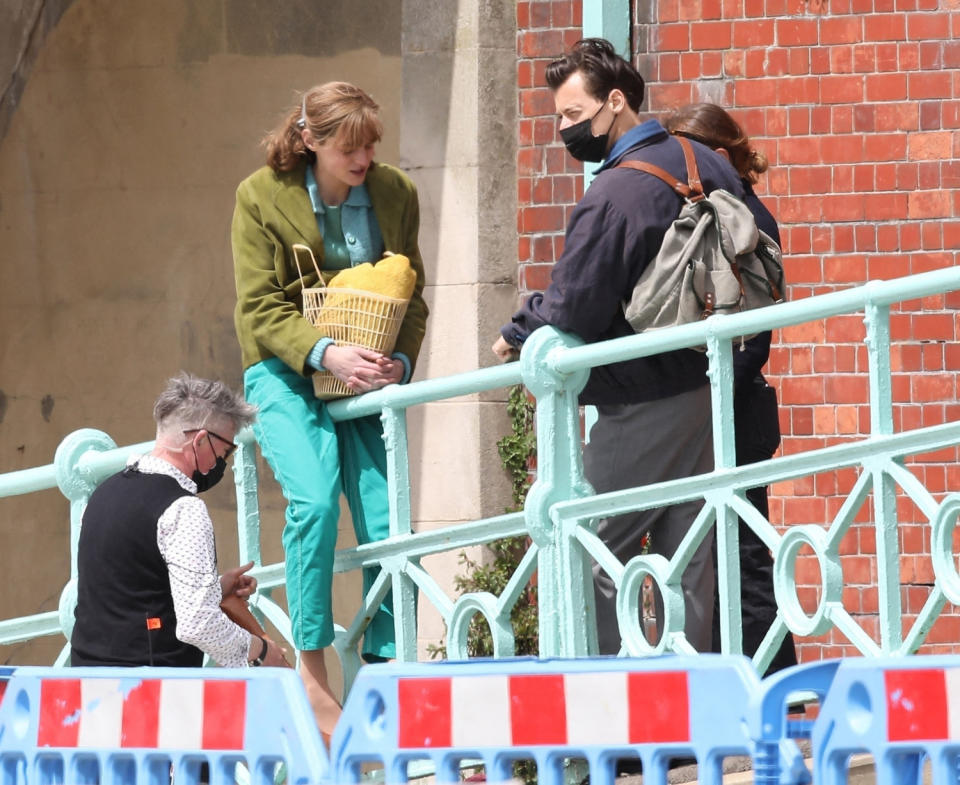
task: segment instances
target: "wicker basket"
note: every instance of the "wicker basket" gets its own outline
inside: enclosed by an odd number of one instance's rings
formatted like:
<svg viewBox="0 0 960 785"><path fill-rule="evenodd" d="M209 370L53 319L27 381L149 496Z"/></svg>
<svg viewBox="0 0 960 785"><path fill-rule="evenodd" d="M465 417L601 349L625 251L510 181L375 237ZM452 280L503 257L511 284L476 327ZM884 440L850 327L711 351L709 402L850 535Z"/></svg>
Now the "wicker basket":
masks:
<svg viewBox="0 0 960 785"><path fill-rule="evenodd" d="M359 346L387 354L393 350L408 304L406 300L357 289L318 287L303 287L303 316L315 327L320 329L339 346ZM328 400L355 395L342 381L328 370L313 374L314 391L317 398ZM322 284L323 279L311 249L305 245L297 244L292 246L295 262L302 282L303 278L298 257L300 252L307 252Z"/></svg>

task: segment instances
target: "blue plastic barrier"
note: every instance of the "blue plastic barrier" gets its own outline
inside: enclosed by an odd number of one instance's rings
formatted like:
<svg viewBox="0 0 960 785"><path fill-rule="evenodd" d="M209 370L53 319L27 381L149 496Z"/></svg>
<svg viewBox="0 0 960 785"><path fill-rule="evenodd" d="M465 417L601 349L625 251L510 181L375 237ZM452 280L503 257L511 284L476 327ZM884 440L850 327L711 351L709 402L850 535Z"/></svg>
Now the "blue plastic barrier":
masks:
<svg viewBox="0 0 960 785"><path fill-rule="evenodd" d="M2 705L4 696L9 679L15 669L11 667L0 667L0 705ZM1 745L4 733L4 725L2 719L2 715L0 715L0 743Z"/></svg>
<svg viewBox="0 0 960 785"><path fill-rule="evenodd" d="M799 695L814 696L822 706L840 661L823 661L784 669L764 679L754 696L746 716L749 734L754 741L756 750L754 757L754 785L781 785L807 783L812 779L795 740L803 738L811 740L814 722L806 719L791 719L788 714L790 703Z"/></svg>
<svg viewBox="0 0 960 785"><path fill-rule="evenodd" d="M814 781L819 785L838 785L847 780L849 757L861 752L873 755L879 783L919 784L923 759L930 759L934 785L957 782L960 771L960 656L832 660L789 668L760 682L747 658L718 655L558 660L517 659L371 666L361 669L335 732L329 761L297 674L285 670L0 668L0 785L170 784L196 785L207 763L210 784L272 785L283 763L283 780L291 785L358 783L364 763L382 763L388 784L408 782L408 766L418 760L431 763L439 783L457 783L462 760L482 760L491 783L510 779L514 760L533 759L542 785L560 785L565 759L585 759L593 785L611 785L617 758L640 758L646 778L663 783L672 758L696 757L699 781L720 785L725 756L751 756L756 785L795 785L811 781L794 739L812 737ZM816 721L788 719L787 704L798 692L815 694L821 702Z"/></svg>
<svg viewBox="0 0 960 785"><path fill-rule="evenodd" d="M953 656L914 656L909 658L857 659L844 660L839 666L813 730L814 777L818 785L846 782L849 757L859 752L873 755L878 783L903 785L920 782L923 757L929 758L934 785L956 784L960 776L960 658Z"/></svg>
<svg viewBox="0 0 960 785"><path fill-rule="evenodd" d="M209 764L209 785L223 785L237 782L238 765L248 769L250 785L272 785L278 766L286 765L286 783L304 785L325 781L330 766L297 673L279 669L76 668L70 669L19 667L0 680L0 785L44 785L51 783L133 785L168 785L172 774L177 785L198 785L202 764Z"/></svg>
<svg viewBox="0 0 960 785"><path fill-rule="evenodd" d="M514 760L534 759L541 785L561 784L564 758L586 758L593 785L609 785L613 780L617 758L640 757L646 777L664 783L670 759L693 756L699 761L699 781L721 783L723 757L754 754L754 746L744 718L752 699L762 691L759 681L747 658L701 655L694 657L670 656L646 659L608 658L573 660L479 660L425 664L371 666L360 670L331 743L331 770L335 783L358 782L362 763L382 762L387 783L408 782L407 765L413 761L431 759L439 783L458 782L460 761L482 759L489 782L509 780Z"/></svg>

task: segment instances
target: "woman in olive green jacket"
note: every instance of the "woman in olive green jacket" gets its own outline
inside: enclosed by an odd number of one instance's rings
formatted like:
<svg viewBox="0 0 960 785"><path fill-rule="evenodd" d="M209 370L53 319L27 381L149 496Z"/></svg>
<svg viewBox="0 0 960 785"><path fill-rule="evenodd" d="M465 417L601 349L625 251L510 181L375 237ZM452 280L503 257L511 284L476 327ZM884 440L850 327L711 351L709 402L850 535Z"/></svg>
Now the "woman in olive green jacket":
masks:
<svg viewBox="0 0 960 785"><path fill-rule="evenodd" d="M309 89L278 129L266 137L267 163L238 186L232 233L237 295L235 324L242 352L246 398L260 409L255 436L288 501L283 538L286 560L286 586L294 643L300 651L300 672L322 733L331 733L340 709L329 688L322 650L334 641L331 589L341 490L345 494L360 544L388 536L386 462L381 425L378 415L334 424L323 402L315 398L310 376L318 370L329 370L357 394L410 379L425 331L427 307L423 299L424 269L418 245L419 207L415 186L399 169L373 162L374 145L382 134L377 105L362 89L336 81ZM310 246L326 279L342 268L379 260L385 251L407 255L417 275L416 286L391 357L358 347L338 346L302 316L302 288L317 285L317 273L307 268L300 277L290 246L300 243ZM395 657L393 616L389 594L366 630L363 657L369 661ZM368 569L363 577L366 592L376 572Z"/></svg>

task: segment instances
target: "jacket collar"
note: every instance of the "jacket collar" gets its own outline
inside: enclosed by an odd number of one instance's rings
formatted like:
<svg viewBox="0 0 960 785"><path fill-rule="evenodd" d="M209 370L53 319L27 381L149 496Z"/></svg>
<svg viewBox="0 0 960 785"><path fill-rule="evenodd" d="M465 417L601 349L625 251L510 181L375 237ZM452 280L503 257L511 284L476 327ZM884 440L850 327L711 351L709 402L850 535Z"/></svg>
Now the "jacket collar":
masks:
<svg viewBox="0 0 960 785"><path fill-rule="evenodd" d="M650 119L632 128L621 136L613 146L604 162L594 173L595 174L617 165L627 153L653 140L668 136L667 132L657 120Z"/></svg>
<svg viewBox="0 0 960 785"><path fill-rule="evenodd" d="M325 214L325 206L319 194L319 188L312 167L305 167L305 185L314 213L319 216ZM341 205L353 207L370 207L371 203L365 183L349 189L347 197Z"/></svg>
<svg viewBox="0 0 960 785"><path fill-rule="evenodd" d="M290 171L278 173L273 198L276 207L310 246L322 248L322 239L310 199L304 185L306 163Z"/></svg>
<svg viewBox="0 0 960 785"><path fill-rule="evenodd" d="M273 198L277 208L312 248L323 248L323 243L313 206L306 185L306 162L291 171L278 173ZM355 201L359 204L372 204L381 227L381 231L385 231L385 223L394 223L384 220L388 217L380 213L391 202L389 190L378 165L374 162L368 172L364 184L367 189L351 189L351 197L355 191L360 191Z"/></svg>
<svg viewBox="0 0 960 785"><path fill-rule="evenodd" d="M390 176L388 167L373 163L364 182L386 249L397 252L403 247L403 231L404 221L402 214L405 204L402 192L399 192L394 178Z"/></svg>

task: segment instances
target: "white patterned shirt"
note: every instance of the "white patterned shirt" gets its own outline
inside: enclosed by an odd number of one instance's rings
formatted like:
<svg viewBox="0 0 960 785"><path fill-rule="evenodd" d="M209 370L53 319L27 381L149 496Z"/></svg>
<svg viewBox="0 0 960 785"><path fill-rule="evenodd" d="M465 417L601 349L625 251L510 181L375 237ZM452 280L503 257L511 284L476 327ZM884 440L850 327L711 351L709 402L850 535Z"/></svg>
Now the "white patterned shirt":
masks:
<svg viewBox="0 0 960 785"><path fill-rule="evenodd" d="M177 498L159 517L157 528L157 544L161 555L167 565L171 592L177 621L176 637L181 641L199 648L223 667L247 667L251 634L230 620L220 608L222 592L218 574L213 525L205 503L196 494L196 483L167 461L151 455L130 459L129 463L145 474L161 474L174 478L182 488L192 495Z"/></svg>

